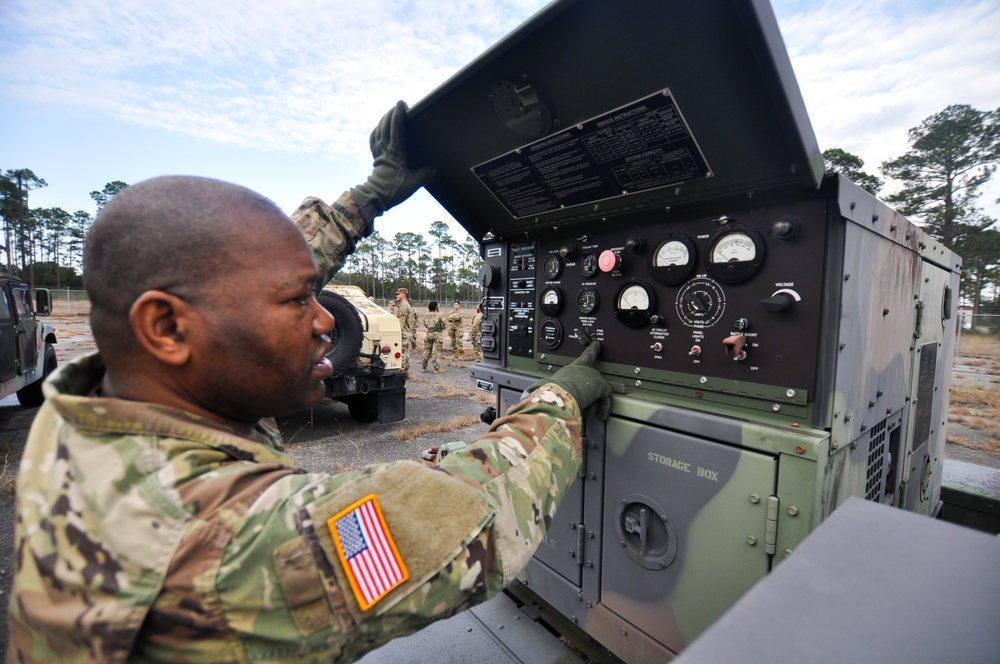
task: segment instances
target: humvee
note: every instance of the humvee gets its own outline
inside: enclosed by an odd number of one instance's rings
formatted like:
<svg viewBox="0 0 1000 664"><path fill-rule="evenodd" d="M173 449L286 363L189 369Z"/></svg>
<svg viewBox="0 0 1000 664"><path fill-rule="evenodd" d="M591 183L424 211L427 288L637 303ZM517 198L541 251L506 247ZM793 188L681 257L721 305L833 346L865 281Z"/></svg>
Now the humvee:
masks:
<svg viewBox="0 0 1000 664"><path fill-rule="evenodd" d="M330 333L332 345L327 355L335 369L333 375L326 379L326 396L346 404L352 417L361 422L392 422L402 420L405 414L405 375L402 369L402 337L400 325L396 317L370 300L358 286L329 284L322 290L317 299L334 317L336 323Z"/></svg>
<svg viewBox="0 0 1000 664"><path fill-rule="evenodd" d="M43 380L58 366L54 346L56 339L53 327L37 321L36 316L48 316L51 311L51 299L48 289L34 289L34 303L30 295L28 284L17 278L6 274L0 274L0 399L16 393L19 403L26 407L39 407L44 401L41 388Z"/></svg>

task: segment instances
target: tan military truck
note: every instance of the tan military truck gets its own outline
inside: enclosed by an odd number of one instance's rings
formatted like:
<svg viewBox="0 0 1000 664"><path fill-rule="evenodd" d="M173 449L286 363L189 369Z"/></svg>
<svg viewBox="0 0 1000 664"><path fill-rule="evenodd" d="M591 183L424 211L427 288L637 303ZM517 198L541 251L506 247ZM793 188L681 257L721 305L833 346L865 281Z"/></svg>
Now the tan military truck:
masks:
<svg viewBox="0 0 1000 664"><path fill-rule="evenodd" d="M361 422L392 422L401 420L405 415L405 375L401 366L402 338L400 326L396 317L370 300L363 290L357 286L329 284L318 296L319 302L334 316L335 324L330 334L332 346L327 355L335 369L333 375L325 380L327 397L346 403L352 417Z"/></svg>

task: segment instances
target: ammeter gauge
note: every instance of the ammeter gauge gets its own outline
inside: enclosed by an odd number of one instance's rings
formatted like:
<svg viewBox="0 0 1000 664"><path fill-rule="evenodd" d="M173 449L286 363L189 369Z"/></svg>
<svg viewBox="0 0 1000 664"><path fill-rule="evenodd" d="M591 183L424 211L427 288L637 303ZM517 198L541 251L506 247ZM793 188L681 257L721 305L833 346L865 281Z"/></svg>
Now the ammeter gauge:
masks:
<svg viewBox="0 0 1000 664"><path fill-rule="evenodd" d="M593 287L584 287L579 292L577 298L577 305L579 312L585 315L589 315L595 311L599 303L599 296L597 290Z"/></svg>
<svg viewBox="0 0 1000 664"><path fill-rule="evenodd" d="M719 233L711 242L707 258L707 270L716 280L726 283L734 283L742 281L752 276L761 265L764 259L764 245L758 233L749 226L734 226Z"/></svg>
<svg viewBox="0 0 1000 664"><path fill-rule="evenodd" d="M591 278L598 272L598 258L597 254L589 250L581 255L578 265L581 275L585 278Z"/></svg>
<svg viewBox="0 0 1000 664"><path fill-rule="evenodd" d="M549 287L542 292L541 297L540 308L545 315L550 316L556 316L560 311L562 303L562 295L559 289L554 287Z"/></svg>
<svg viewBox="0 0 1000 664"><path fill-rule="evenodd" d="M696 254L693 242L686 236L682 234L671 234L661 240L656 246L650 257L649 268L651 276L657 281L665 285L675 285L686 279L694 269L696 261Z"/></svg>
<svg viewBox="0 0 1000 664"><path fill-rule="evenodd" d="M543 273L546 278L550 280L557 279L561 274L563 267L563 262L561 257L554 254L550 254L545 259L543 263Z"/></svg>
<svg viewBox="0 0 1000 664"><path fill-rule="evenodd" d="M649 323L655 307L655 294L649 285L639 280L631 280L622 285L616 295L614 305L614 312L619 321L625 325L636 328L642 327Z"/></svg>

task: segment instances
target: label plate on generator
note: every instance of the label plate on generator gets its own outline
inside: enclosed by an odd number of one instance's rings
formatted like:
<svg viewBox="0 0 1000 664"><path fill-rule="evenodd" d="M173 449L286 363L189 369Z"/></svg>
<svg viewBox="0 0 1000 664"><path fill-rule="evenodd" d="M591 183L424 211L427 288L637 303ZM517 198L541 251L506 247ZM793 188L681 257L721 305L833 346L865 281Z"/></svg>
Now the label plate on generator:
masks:
<svg viewBox="0 0 1000 664"><path fill-rule="evenodd" d="M669 90L663 90L503 155L472 168L475 175L514 218L610 199L622 195L711 177L711 172L698 145Z"/></svg>

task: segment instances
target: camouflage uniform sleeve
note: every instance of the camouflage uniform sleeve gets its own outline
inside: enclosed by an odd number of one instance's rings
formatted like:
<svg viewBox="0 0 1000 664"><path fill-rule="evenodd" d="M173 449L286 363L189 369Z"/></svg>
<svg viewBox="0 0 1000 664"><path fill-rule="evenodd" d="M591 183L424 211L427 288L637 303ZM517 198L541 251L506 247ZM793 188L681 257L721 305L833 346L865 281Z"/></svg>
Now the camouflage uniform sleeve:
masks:
<svg viewBox="0 0 1000 664"><path fill-rule="evenodd" d="M327 651L351 661L368 650L493 597L522 570L543 538L559 502L576 477L581 461L580 412L573 399L555 385L546 385L515 406L477 442L433 467L406 461L384 464L334 476L296 476L261 496L234 538L241 546L231 547L219 573L220 599L248 649L275 657L286 648L288 654ZM406 574L396 586L367 606L346 557L346 540L341 538L340 523L359 504L376 497L381 517ZM283 486L292 490L277 502Z"/></svg>
<svg viewBox="0 0 1000 664"><path fill-rule="evenodd" d="M306 198L292 214L291 218L303 234L311 249L320 271L320 278L316 286L317 292L330 281L345 263L347 256L354 252L357 242L371 232L371 228L360 213L349 192L344 192L333 205L328 205L319 198L312 197Z"/></svg>

